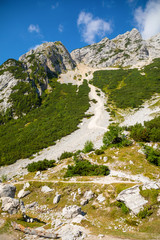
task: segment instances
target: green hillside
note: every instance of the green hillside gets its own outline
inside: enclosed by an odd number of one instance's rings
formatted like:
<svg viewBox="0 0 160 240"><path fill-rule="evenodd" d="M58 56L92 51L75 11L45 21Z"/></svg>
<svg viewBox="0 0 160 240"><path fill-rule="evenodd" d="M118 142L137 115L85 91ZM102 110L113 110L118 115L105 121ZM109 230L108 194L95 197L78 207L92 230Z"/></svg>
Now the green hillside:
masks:
<svg viewBox="0 0 160 240"><path fill-rule="evenodd" d="M86 81L80 86L77 93L77 87L70 84L61 84L55 81L50 84L52 87L52 92L43 95L40 102L42 102L40 107L32 110L26 115L16 120L12 119L4 124L0 126L0 165L10 164L14 163L17 159L29 157L41 149L49 146L54 144L56 140L61 138L67 135L76 130L78 125L83 117L85 117L85 113L89 107L89 99L88 97L89 89L88 85ZM15 108L20 112L20 110L16 104ZM15 104L19 102L18 101L14 101Z"/></svg>
<svg viewBox="0 0 160 240"><path fill-rule="evenodd" d="M133 108L137 108L146 100L151 98L154 93L160 93L160 59L158 58L153 61L153 63L145 67L139 71L138 69L132 69L126 70L122 69L116 70L103 70L94 72L94 76L91 82L97 87L102 89L106 93L109 95L108 103L112 103L116 105L116 107L125 109L129 107Z"/></svg>

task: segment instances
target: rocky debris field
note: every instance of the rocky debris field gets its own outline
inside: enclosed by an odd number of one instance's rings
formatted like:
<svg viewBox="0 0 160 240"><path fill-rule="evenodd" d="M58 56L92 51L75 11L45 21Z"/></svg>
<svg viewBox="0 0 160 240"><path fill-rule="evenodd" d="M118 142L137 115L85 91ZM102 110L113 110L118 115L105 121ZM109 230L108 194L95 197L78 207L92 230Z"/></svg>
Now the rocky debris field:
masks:
<svg viewBox="0 0 160 240"><path fill-rule="evenodd" d="M17 239L36 240L45 238L52 239L72 240L79 239L109 239L118 240L117 234L123 236L124 239L156 239L160 235L158 228L160 212L160 192L159 169L155 166L150 166L148 162L143 163L145 157L139 146L133 145L125 149L108 149L103 155L96 155L92 152L88 154L82 154L83 158L89 159L94 164L107 164L110 169L110 175L102 177L80 176L69 178L63 178L68 164L72 164L73 158L64 159L59 162L56 167L43 171L34 172L12 177L8 182L0 183L1 209L1 223L0 234L4 235L3 228L8 232L19 234ZM126 166L125 160L127 163L130 158L130 169L123 168ZM146 172L149 166L152 173L152 177ZM121 161L122 153L127 156ZM118 166L116 158L120 160ZM147 174L143 175L144 171ZM111 159L110 156L115 157ZM138 170L140 174L137 174Z"/></svg>

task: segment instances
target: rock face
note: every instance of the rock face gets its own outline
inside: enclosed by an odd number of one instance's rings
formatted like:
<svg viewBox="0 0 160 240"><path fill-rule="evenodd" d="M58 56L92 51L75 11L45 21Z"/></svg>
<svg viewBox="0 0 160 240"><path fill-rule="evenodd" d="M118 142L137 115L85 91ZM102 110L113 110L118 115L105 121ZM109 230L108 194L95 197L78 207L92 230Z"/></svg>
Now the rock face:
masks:
<svg viewBox="0 0 160 240"><path fill-rule="evenodd" d="M7 197L14 198L16 190L16 187L14 185L10 184L8 184L0 183L0 198L5 197Z"/></svg>
<svg viewBox="0 0 160 240"><path fill-rule="evenodd" d="M70 219L75 217L80 214L81 214L81 207L79 207L75 205L71 206L70 206L63 208L62 213L62 214L65 218Z"/></svg>
<svg viewBox="0 0 160 240"><path fill-rule="evenodd" d="M57 232L61 238L63 240L73 240L84 239L85 235L84 234L81 230L79 226L68 224L66 224L66 225L60 228L61 229L57 231Z"/></svg>
<svg viewBox="0 0 160 240"><path fill-rule="evenodd" d="M118 195L116 200L119 201L124 202L127 207L135 214L138 214L143 208L143 207L148 201L146 200L141 196L139 186L134 186L119 193L119 195Z"/></svg>
<svg viewBox="0 0 160 240"><path fill-rule="evenodd" d="M2 202L2 211L6 211L10 214L16 214L20 208L20 201L17 199L12 198L8 197L3 197L1 198Z"/></svg>
<svg viewBox="0 0 160 240"><path fill-rule="evenodd" d="M99 43L94 44L72 51L71 54L72 58L74 59L76 63L84 62L84 63L93 67L103 68L109 66L124 66L134 65L143 61L147 63L148 60L153 58L160 57L160 34L157 35L146 41L142 39L141 35L138 30L134 28L129 32L124 33L126 34L119 35L115 38L111 40L107 38L102 39Z"/></svg>

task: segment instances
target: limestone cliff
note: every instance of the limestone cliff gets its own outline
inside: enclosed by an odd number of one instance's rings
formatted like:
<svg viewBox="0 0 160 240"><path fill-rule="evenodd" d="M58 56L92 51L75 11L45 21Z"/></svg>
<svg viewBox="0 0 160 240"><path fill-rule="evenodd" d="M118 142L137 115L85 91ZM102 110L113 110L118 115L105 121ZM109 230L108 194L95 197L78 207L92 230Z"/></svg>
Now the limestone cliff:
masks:
<svg viewBox="0 0 160 240"><path fill-rule="evenodd" d="M153 58L160 57L160 34L157 35L146 41L142 39L141 35L138 30L134 28L129 33L129 31L121 35L119 35L115 38L111 40L107 38L102 39L99 43L92 44L83 48L72 51L71 56L77 63L82 62L93 67L97 67L101 68L109 66L130 66L134 65L143 61L147 63L148 60Z"/></svg>

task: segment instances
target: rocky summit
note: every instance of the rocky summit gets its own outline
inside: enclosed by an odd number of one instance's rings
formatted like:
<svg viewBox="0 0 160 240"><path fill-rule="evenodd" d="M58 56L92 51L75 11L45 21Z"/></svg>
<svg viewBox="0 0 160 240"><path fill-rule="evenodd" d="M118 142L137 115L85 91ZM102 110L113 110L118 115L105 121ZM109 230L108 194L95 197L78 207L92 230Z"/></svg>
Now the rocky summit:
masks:
<svg viewBox="0 0 160 240"><path fill-rule="evenodd" d="M160 239L160 113L160 33L145 41L136 28L111 40L106 37L97 43L69 52L61 42L47 42L21 56L19 60L9 59L0 66L0 226L0 240L32 240L49 239L72 240L121 240L156 240Z"/></svg>
<svg viewBox="0 0 160 240"><path fill-rule="evenodd" d="M157 35L146 41L142 39L141 35L138 30L134 28L129 32L124 33L126 34L119 35L115 38L111 40L107 38L102 39L99 43L93 44L80 49L77 49L71 52L71 56L75 61L77 63L83 62L88 65L93 67L104 68L110 66L121 66L125 67L140 64L143 62L146 63L150 60L154 58L160 57L160 34Z"/></svg>

